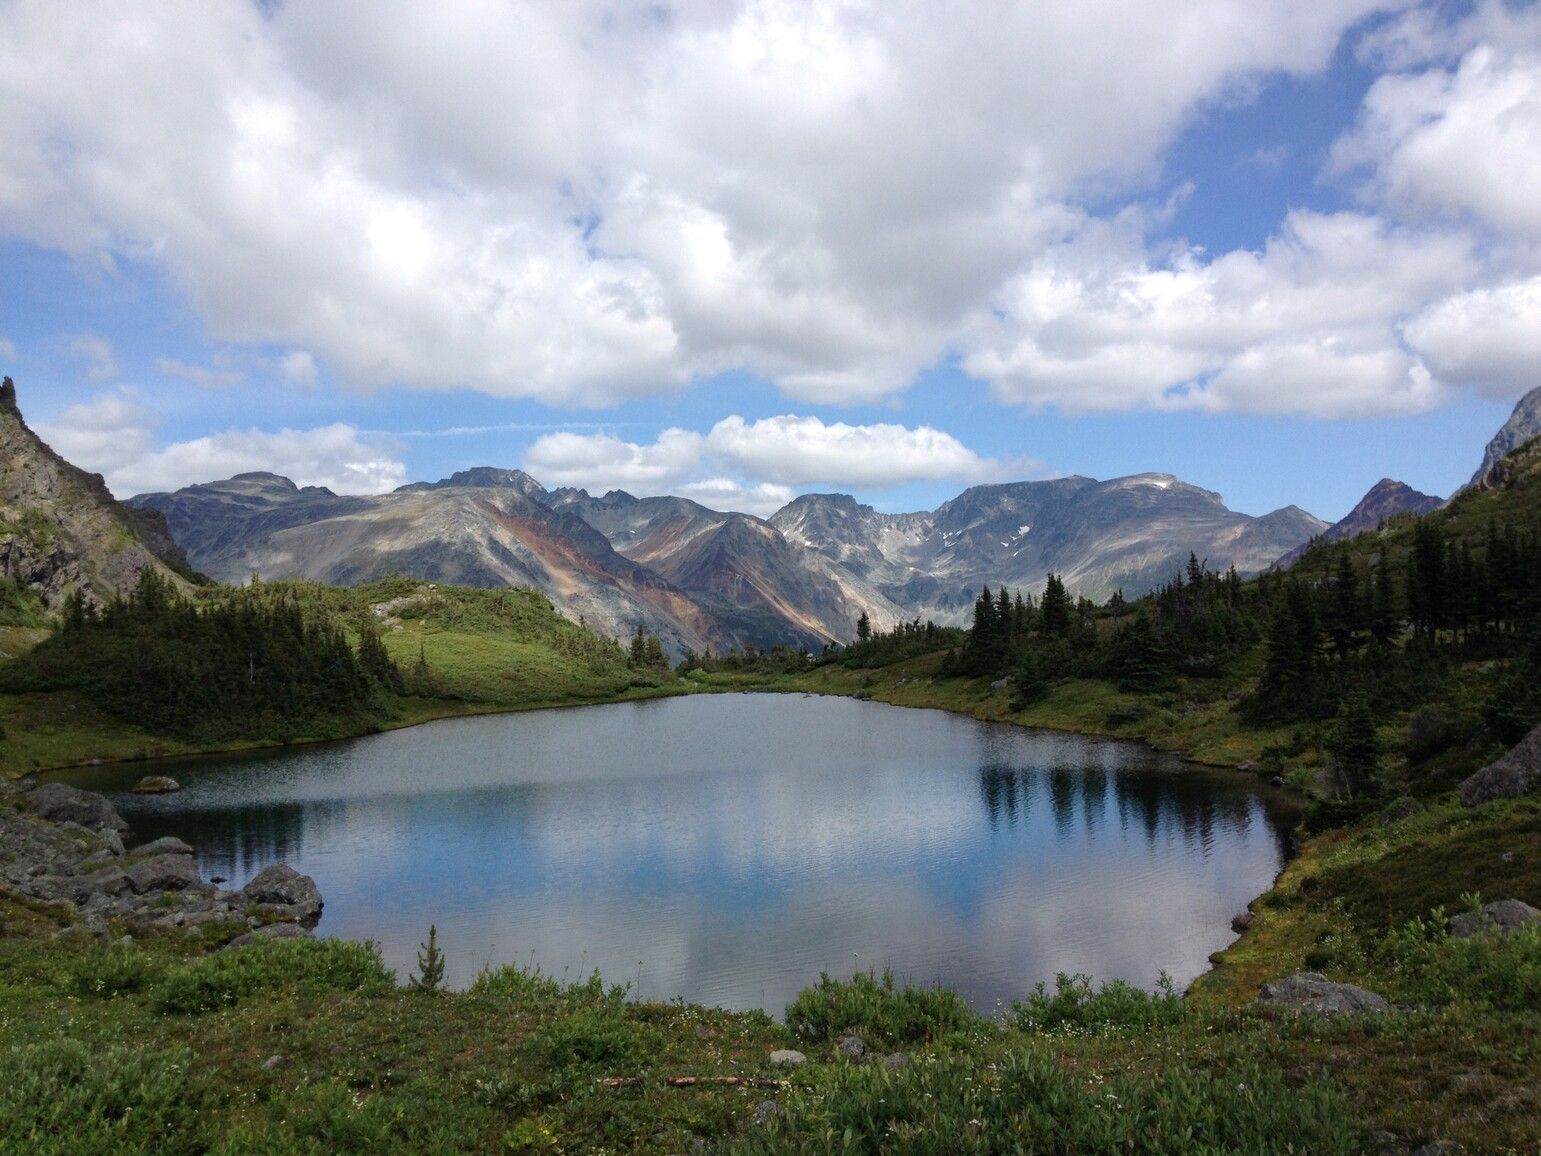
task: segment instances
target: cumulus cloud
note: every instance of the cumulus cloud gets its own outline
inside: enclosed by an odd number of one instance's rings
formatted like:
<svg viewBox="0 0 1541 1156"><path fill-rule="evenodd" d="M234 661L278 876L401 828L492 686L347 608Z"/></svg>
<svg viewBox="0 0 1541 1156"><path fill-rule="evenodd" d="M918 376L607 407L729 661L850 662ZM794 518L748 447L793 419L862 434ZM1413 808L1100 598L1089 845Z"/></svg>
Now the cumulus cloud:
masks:
<svg viewBox="0 0 1541 1156"><path fill-rule="evenodd" d="M171 490L244 472L269 471L289 477L299 485L322 485L341 493L378 493L403 484L407 470L396 455L400 449L388 439L366 435L344 422L311 429L268 432L257 429L228 430L208 436L157 446L154 415L130 396L119 392L68 407L55 421L38 423L39 434L65 459L85 469L103 474L111 490L120 497L151 491Z"/></svg>
<svg viewBox="0 0 1541 1156"><path fill-rule="evenodd" d="M118 376L118 367L113 343L102 336L94 334L81 334L70 339L66 346L66 353L72 358L82 363L87 377L93 381L106 381Z"/></svg>
<svg viewBox="0 0 1541 1156"><path fill-rule="evenodd" d="M1337 143L1333 159L1340 170L1367 169L1366 193L1405 212L1471 216L1504 236L1517 236L1541 243L1541 76L1541 38L1527 47L1485 42L1470 49L1453 69L1437 68L1382 77L1369 90L1357 128Z"/></svg>
<svg viewBox="0 0 1541 1156"><path fill-rule="evenodd" d="M1261 252L1237 250L1208 261L1195 250L1181 250L1164 263L1151 263L1139 241L1112 229L1092 230L1052 252L1011 283L1001 295L996 320L983 330L963 363L1004 401L1088 411L1131 408L1231 410L1347 416L1428 409L1440 396L1427 371L1401 345L1396 326L1426 301L1459 285L1474 266L1470 242L1459 233L1396 231L1370 215L1296 212Z"/></svg>
<svg viewBox="0 0 1541 1156"><path fill-rule="evenodd" d="M1418 351L1433 372L1447 382L1470 387L1498 400L1509 401L1541 381L1541 362L1536 354L1541 333L1541 276L1458 294L1441 301L1413 317L1403 329L1407 342Z"/></svg>
<svg viewBox="0 0 1541 1156"><path fill-rule="evenodd" d="M177 359L163 357L155 359L154 365L157 371L168 376L177 377L204 388L214 388L238 384L245 380L245 374L238 369L208 367L191 364Z"/></svg>
<svg viewBox="0 0 1541 1156"><path fill-rule="evenodd" d="M677 388L699 376L741 367L774 379L788 396L830 403L871 400L896 391L959 344L1005 286L1080 227L1082 191L1143 188L1157 176L1163 149L1204 103L1232 98L1271 74L1312 74L1326 66L1346 29L1395 0L1257 4L1250 0L1100 0L1072 5L899 5L746 0L618 9L606 0L555 0L495 8L465 0L431 4L49 4L34 0L0 8L0 34L11 62L0 76L0 215L9 234L76 253L154 261L192 302L216 339L304 349L352 384L478 389L562 405L602 405Z"/></svg>
<svg viewBox="0 0 1541 1156"><path fill-rule="evenodd" d="M977 481L999 478L1008 466L979 456L950 435L925 426L827 424L815 417L784 415L750 422L735 414L718 422L705 435L677 428L666 429L651 446L628 442L608 433L580 434L564 431L543 435L525 452L523 468L548 485L572 485L600 493L616 488L643 495L674 493L714 506L764 514L778 509L795 495L793 487L815 485L883 490L911 482L947 479ZM1014 468L1036 468L1036 463L1013 463Z"/></svg>

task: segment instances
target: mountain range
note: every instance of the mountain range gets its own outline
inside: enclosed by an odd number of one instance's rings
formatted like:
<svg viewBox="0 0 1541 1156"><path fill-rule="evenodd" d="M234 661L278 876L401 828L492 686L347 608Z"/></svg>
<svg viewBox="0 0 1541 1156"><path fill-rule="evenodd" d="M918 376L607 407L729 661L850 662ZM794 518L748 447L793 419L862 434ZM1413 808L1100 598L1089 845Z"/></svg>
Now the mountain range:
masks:
<svg viewBox="0 0 1541 1156"><path fill-rule="evenodd" d="M1441 500L1385 478L1334 526L1292 505L1257 518L1228 509L1220 496L1167 474L1141 474L1104 481L1079 476L971 487L934 510L889 515L844 494L802 494L767 519L710 509L688 499L548 488L522 470L480 467L376 496L341 495L269 473L253 473L116 502L101 479L65 462L26 427L9 378L0 394L0 573L38 591L51 609L77 586L99 601L132 584L147 565L180 583L189 566L216 579L299 578L348 585L395 573L472 587L527 586L543 592L562 613L615 637L641 629L659 636L671 653L781 644L813 648L850 638L863 612L880 628L919 617L949 623L965 622L979 588L986 583L1036 592L1052 570L1073 593L1100 600L1118 591L1132 599L1171 578L1193 554L1213 568L1250 573L1291 564L1314 538L1336 540L1372 530L1390 516L1436 509ZM1477 485L1505 453L1541 434L1540 387L1526 396L1488 447Z"/></svg>
<svg viewBox="0 0 1541 1156"><path fill-rule="evenodd" d="M1099 600L1119 589L1132 598L1171 577L1193 552L1212 566L1253 573L1328 528L1326 523L1292 506L1258 518L1228 510L1220 496L1160 473L1101 482L1081 477L974 487L933 511L885 515L842 494L804 494L768 519L717 511L680 497L638 497L616 490L598 497L571 487L550 491L523 471L483 467L376 496L344 496L261 472L130 499L132 506L160 512L195 567L217 579L241 582L251 575L353 584L399 571L425 580L485 586L512 584L539 588L568 616L620 637L640 627L661 637L672 652L782 643L815 648L850 638L861 613L882 629L914 617L963 622L984 583L1037 591L1052 569L1076 592Z"/></svg>

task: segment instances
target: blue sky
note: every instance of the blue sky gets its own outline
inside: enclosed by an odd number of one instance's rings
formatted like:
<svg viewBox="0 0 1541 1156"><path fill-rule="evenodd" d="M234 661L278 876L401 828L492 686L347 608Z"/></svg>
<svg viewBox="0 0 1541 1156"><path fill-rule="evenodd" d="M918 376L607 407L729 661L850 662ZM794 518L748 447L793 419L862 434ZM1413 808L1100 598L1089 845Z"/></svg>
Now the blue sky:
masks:
<svg viewBox="0 0 1541 1156"><path fill-rule="evenodd" d="M342 490L377 490L479 464L522 465L547 483L680 494L765 514L797 492L841 489L888 510L930 508L975 481L1171 472L1256 515L1292 502L1334 520L1383 475L1444 495L1465 481L1517 397L1541 382L1541 20L1535 5L1086 4L1060 13L981 7L977 20L940 22L862 3L747 3L609 10L603 4L386 6L250 6L0 5L0 32L20 63L1 79L0 357L34 426L123 495L267 468Z"/></svg>

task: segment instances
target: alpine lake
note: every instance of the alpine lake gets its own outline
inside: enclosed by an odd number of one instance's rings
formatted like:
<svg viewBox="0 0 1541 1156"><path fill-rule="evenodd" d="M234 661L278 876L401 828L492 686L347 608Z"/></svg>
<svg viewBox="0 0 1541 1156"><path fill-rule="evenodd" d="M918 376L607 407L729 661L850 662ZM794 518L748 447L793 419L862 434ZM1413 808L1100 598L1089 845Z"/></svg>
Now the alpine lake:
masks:
<svg viewBox="0 0 1541 1156"><path fill-rule="evenodd" d="M1208 968L1208 956L1234 939L1230 918L1269 886L1288 856L1290 814L1253 776L1197 768L1144 747L849 699L791 694L722 694L450 720L343 742L164 764L184 789L161 797L130 794L146 764L86 768L55 777L110 795L140 841L174 833L197 847L201 872L236 887L277 860L315 877L326 903L318 934L372 940L404 980L432 924L447 958L446 981L465 987L483 967L517 964L576 982L597 969L608 983L629 983L633 996L777 1013L820 976L890 969L900 983L949 986L987 1013L1066 971L1153 987L1163 971L1181 987Z"/></svg>

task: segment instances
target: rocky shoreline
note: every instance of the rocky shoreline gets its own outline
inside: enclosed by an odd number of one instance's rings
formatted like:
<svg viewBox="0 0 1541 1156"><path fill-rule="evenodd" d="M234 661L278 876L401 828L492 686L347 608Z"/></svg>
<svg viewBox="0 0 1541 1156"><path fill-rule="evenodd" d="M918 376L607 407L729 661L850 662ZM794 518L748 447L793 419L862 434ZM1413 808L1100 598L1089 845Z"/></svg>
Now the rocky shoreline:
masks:
<svg viewBox="0 0 1541 1156"><path fill-rule="evenodd" d="M320 918L324 902L314 880L281 863L269 866L238 891L226 891L200 877L194 848L173 836L138 845L124 839L130 828L105 796L59 783L0 782L0 890L39 904L61 925L55 934L122 942L148 936L174 935L233 946L263 938L310 937Z"/></svg>

